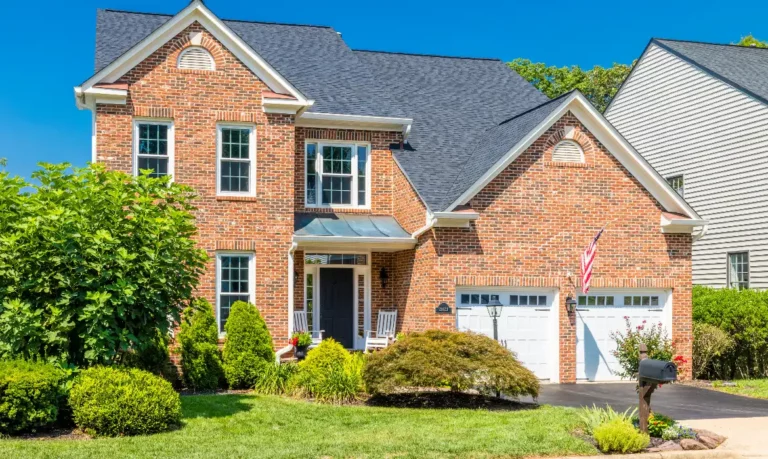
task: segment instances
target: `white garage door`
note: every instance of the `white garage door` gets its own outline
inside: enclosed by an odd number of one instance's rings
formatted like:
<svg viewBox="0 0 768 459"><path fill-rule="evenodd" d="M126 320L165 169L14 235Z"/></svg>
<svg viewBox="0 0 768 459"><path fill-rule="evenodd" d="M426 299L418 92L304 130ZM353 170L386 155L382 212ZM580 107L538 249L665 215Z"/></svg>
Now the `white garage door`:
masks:
<svg viewBox="0 0 768 459"><path fill-rule="evenodd" d="M624 333L626 329L625 317L629 318L632 328L641 325L645 320L647 325L660 322L665 323L665 307L667 307L667 294L663 292L634 291L620 292L601 292L592 290L588 296L579 295L576 313L577 341L576 366L578 380L600 381L621 380L616 373L621 369L613 353L617 347L615 341L611 336L612 332L620 331Z"/></svg>
<svg viewBox="0 0 768 459"><path fill-rule="evenodd" d="M556 370L552 357L551 338L553 327L552 319L553 311L552 304L554 295L550 292L518 292L485 290L483 291L459 291L457 295L457 326L459 330L467 330L493 337L493 322L488 313L486 306L491 299L497 298L505 306L498 320L498 331L499 341L516 354L519 360L541 379L550 379L552 371Z"/></svg>

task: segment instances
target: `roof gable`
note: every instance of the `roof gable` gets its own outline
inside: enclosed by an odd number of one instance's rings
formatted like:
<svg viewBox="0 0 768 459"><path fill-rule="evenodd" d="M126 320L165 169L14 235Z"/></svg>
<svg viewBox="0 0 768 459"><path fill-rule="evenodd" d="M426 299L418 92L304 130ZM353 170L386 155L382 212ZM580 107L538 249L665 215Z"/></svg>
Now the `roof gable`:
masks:
<svg viewBox="0 0 768 459"><path fill-rule="evenodd" d="M198 22L217 39L272 90L278 93L291 95L301 102L311 106L310 101L284 77L225 24L203 5L202 0L194 0L176 15L170 18L158 15L146 15L149 20L140 27L135 20L123 23L119 21L115 22L120 30L135 26L135 30L126 33L127 38L107 47L97 46L97 72L76 89L76 93L86 91L100 83L113 83L194 22ZM113 21L104 21L108 12L102 11L100 17L101 29L97 25L97 39L105 40L105 35L115 36L121 32L109 29L109 25ZM115 58L109 64L103 65L108 58ZM144 38L139 38L140 34L145 33L152 29Z"/></svg>
<svg viewBox="0 0 768 459"><path fill-rule="evenodd" d="M670 186L594 107L580 92L574 91L506 122L510 127L500 126L489 133L488 143L499 142L489 150L497 153L505 142L509 149L476 180L465 187L469 180L456 184L455 188L463 191L445 210L450 211L467 202L486 186L507 167L561 117L570 111L640 183L667 211L683 214L693 219L700 219L697 213ZM536 126L524 133L528 126L538 121Z"/></svg>

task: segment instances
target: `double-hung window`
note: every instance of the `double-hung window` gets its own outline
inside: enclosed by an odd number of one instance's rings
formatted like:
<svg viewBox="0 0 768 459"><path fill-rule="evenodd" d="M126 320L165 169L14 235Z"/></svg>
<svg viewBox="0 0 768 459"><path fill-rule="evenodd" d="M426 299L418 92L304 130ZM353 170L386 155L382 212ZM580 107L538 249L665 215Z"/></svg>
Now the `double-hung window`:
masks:
<svg viewBox="0 0 768 459"><path fill-rule="evenodd" d="M232 195L255 196L255 132L253 126L219 125L217 139L217 156L218 164L217 191L219 195Z"/></svg>
<svg viewBox="0 0 768 459"><path fill-rule="evenodd" d="M749 256L748 252L736 252L728 254L728 284L729 288L745 289L749 288Z"/></svg>
<svg viewBox="0 0 768 459"><path fill-rule="evenodd" d="M370 207L370 144L358 143L337 143L307 142L305 150L306 160L305 202L307 206L318 207Z"/></svg>
<svg viewBox="0 0 768 459"><path fill-rule="evenodd" d="M224 333L226 323L232 305L238 301L254 303L254 285L255 281L254 270L254 259L253 254L243 253L218 253L217 258L217 316L220 333Z"/></svg>
<svg viewBox="0 0 768 459"><path fill-rule="evenodd" d="M148 121L142 121L136 120L134 124L134 174L139 175L141 170L151 170L150 177L160 177L173 174L173 149L174 145L173 134L173 126L172 122Z"/></svg>

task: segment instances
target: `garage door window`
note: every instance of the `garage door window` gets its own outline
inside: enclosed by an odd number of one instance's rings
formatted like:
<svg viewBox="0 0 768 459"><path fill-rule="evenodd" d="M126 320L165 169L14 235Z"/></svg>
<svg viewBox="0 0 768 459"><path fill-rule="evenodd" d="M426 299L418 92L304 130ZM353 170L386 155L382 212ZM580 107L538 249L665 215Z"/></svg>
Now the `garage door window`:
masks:
<svg viewBox="0 0 768 459"><path fill-rule="evenodd" d="M488 305L490 300L499 300L499 295L478 293L476 294L461 294L461 304L470 305Z"/></svg>
<svg viewBox="0 0 768 459"><path fill-rule="evenodd" d="M624 296L624 306L659 306L659 296Z"/></svg>
<svg viewBox="0 0 768 459"><path fill-rule="evenodd" d="M547 297L542 295L543 296L531 295L510 295L510 299L509 304L512 306L545 306L547 303Z"/></svg>
<svg viewBox="0 0 768 459"><path fill-rule="evenodd" d="M578 303L579 306L614 306L615 302L615 296L595 295L591 295L587 296L581 295L583 296L579 296Z"/></svg>

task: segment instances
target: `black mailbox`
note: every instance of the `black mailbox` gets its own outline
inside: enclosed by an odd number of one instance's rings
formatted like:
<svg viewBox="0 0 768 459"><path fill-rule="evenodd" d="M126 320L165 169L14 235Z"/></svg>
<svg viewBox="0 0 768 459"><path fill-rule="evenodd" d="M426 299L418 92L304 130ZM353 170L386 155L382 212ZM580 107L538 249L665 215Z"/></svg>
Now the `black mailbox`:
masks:
<svg viewBox="0 0 768 459"><path fill-rule="evenodd" d="M667 383L677 380L677 367L672 362L650 359L644 359L639 362L638 380L653 383Z"/></svg>

